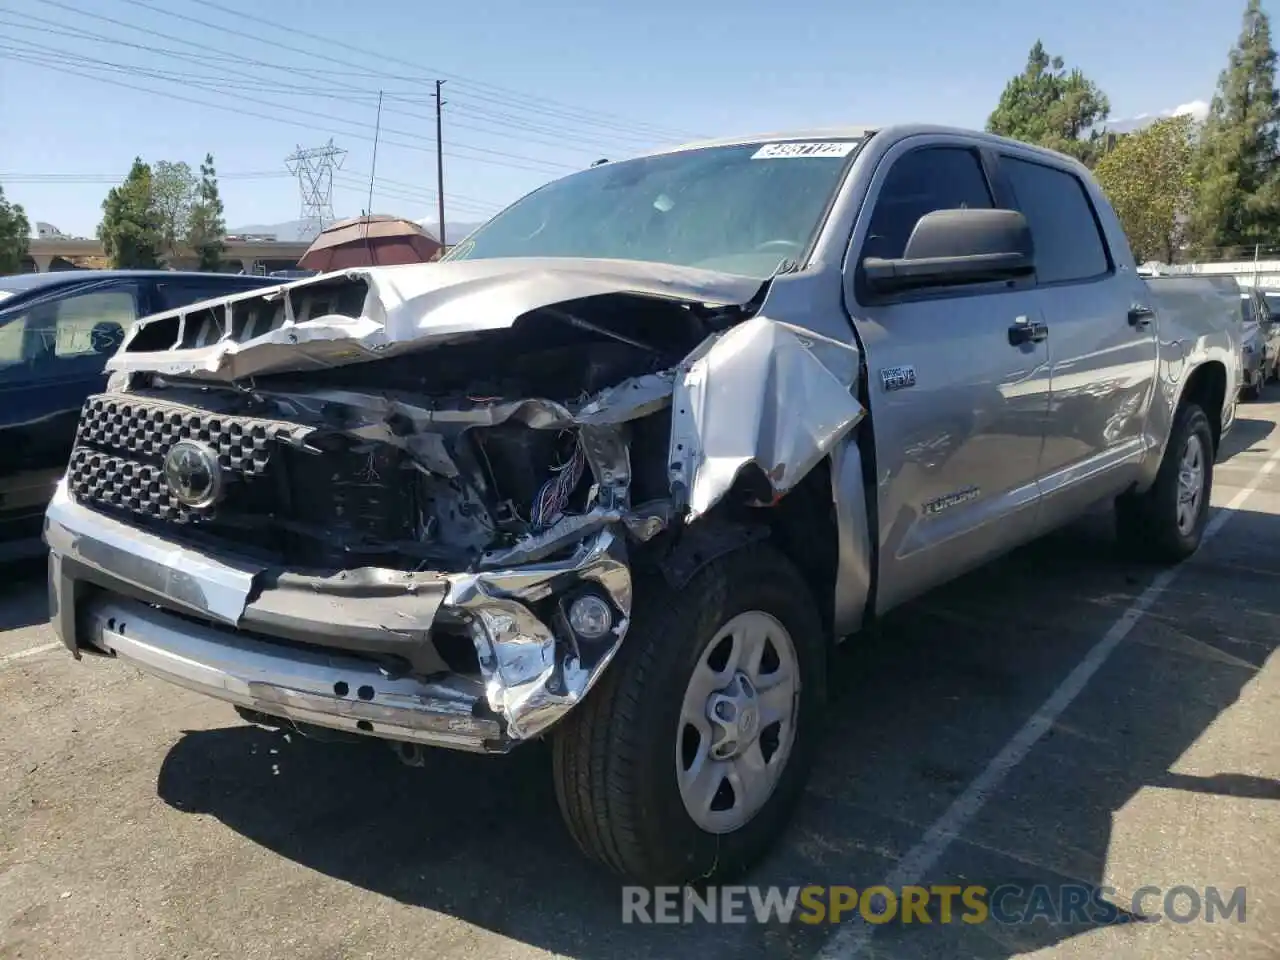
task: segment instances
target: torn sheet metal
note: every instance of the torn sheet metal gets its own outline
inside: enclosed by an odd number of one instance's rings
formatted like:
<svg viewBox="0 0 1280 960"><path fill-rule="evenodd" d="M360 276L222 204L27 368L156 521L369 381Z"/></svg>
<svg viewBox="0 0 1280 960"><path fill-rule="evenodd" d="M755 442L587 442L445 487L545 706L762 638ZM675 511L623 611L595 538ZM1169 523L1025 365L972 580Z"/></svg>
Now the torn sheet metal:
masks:
<svg viewBox="0 0 1280 960"><path fill-rule="evenodd" d="M596 501L613 516L611 522L630 520L626 512L631 477L630 452L621 425L656 412L670 405L675 376L673 369L657 373L631 378L598 393L576 408L547 399L480 402L457 408L429 408L410 400L343 390L323 390L301 395L260 391L255 395L271 401L282 416L300 418L310 422L339 421L342 433L354 438L399 447L409 453L424 471L447 478L463 476L445 440L471 428L495 426L513 420L535 429L558 429L578 425L585 455L597 485ZM650 516L627 526L635 532L644 531L649 538L663 525ZM533 548L522 545L503 552L504 562L516 562L515 555Z"/></svg>
<svg viewBox="0 0 1280 960"><path fill-rule="evenodd" d="M865 411L854 395L859 369L859 353L855 346L820 337L800 328L758 316L701 345L683 364L674 389L669 464L673 491L687 499L688 520L706 513L729 491L743 468L752 463L761 469L778 497L792 488L859 422Z"/></svg>
<svg viewBox="0 0 1280 960"><path fill-rule="evenodd" d="M629 625L632 600L632 583L623 541L606 528L582 544L570 559L555 563L453 577L446 605L472 615L472 637L478 651L489 707L505 719L509 736L526 740L545 731L586 695L618 650ZM567 575L579 583L598 583L615 607L616 622L612 633L597 641L573 645L558 643L551 629L531 611L527 604L546 599Z"/></svg>
<svg viewBox="0 0 1280 960"><path fill-rule="evenodd" d="M279 287L237 294L146 317L133 325L119 351L108 361L107 371L143 371L224 380L334 366L380 358L415 349L428 342L441 342L490 330L509 328L521 315L552 305L599 295L628 294L718 306L745 304L759 293L761 280L734 275L664 264L612 260L525 258L445 262L361 269L309 278ZM220 337L209 345L139 351L133 348L141 330L175 320L180 332L188 315L211 310L224 312ZM329 314L298 320L291 304L306 298L308 288L344 279L368 285L361 316ZM247 339L230 320L231 312L265 300L283 302L280 325Z"/></svg>

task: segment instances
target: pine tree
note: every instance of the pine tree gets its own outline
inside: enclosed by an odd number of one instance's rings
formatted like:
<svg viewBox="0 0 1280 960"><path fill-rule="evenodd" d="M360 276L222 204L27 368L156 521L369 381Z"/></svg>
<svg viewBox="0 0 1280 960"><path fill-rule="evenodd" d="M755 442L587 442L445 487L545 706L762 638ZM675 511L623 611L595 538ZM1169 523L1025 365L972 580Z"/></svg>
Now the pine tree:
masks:
<svg viewBox="0 0 1280 960"><path fill-rule="evenodd" d="M157 268L161 265L162 233L160 218L154 202L151 167L140 159L136 158L126 179L120 186L112 188L102 205L103 217L97 232L106 253L114 268Z"/></svg>
<svg viewBox="0 0 1280 960"><path fill-rule="evenodd" d="M1095 127L1109 115L1111 105L1103 92L1078 69L1066 70L1063 58L1049 54L1039 40L1031 48L1024 71L1009 81L987 123L988 131L1070 154L1091 164L1101 152L1101 138Z"/></svg>
<svg viewBox="0 0 1280 960"><path fill-rule="evenodd" d="M205 271L215 271L219 269L225 248L224 241L226 230L223 205L218 190L213 154L207 154L200 168L201 177L195 202L191 207L188 222L187 243L199 259L199 269Z"/></svg>
<svg viewBox="0 0 1280 960"><path fill-rule="evenodd" d="M1261 8L1260 0L1248 0L1239 41L1229 54L1228 66L1220 75L1218 87L1201 134L1194 172L1195 192L1188 232L1201 255L1229 252L1222 248L1252 249L1255 244L1268 245L1280 242L1280 167L1276 167L1279 144L1280 98L1276 90L1276 54L1272 45L1268 18Z"/></svg>

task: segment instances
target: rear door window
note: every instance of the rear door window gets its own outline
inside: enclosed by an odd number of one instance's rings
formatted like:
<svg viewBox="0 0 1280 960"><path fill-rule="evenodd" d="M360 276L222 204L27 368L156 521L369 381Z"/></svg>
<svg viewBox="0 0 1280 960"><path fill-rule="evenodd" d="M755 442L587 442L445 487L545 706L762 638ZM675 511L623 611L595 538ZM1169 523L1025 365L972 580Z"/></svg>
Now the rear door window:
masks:
<svg viewBox="0 0 1280 960"><path fill-rule="evenodd" d="M1111 269L1111 262L1100 227L1084 184L1071 172L1006 155L1001 157L1001 167L1009 182L1019 208L1027 219L1031 229L1036 253L1037 279L1042 284L1090 280L1107 274Z"/></svg>

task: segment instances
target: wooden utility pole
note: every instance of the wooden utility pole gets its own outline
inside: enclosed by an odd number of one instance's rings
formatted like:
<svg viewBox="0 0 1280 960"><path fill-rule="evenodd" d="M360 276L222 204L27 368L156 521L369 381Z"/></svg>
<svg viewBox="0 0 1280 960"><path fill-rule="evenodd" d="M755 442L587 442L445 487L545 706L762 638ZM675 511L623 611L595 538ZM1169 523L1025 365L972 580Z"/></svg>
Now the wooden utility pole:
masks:
<svg viewBox="0 0 1280 960"><path fill-rule="evenodd" d="M447 246L445 230L445 205L442 138L442 108L445 103L441 96L441 87L445 81L437 79L435 83L436 121L437 192L438 198L438 237L442 252Z"/></svg>

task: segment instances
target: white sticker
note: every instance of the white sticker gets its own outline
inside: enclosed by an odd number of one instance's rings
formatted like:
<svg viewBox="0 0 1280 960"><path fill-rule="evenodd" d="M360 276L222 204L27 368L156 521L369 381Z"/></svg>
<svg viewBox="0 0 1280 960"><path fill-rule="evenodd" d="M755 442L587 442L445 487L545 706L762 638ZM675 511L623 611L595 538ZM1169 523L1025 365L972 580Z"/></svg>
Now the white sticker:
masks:
<svg viewBox="0 0 1280 960"><path fill-rule="evenodd" d="M755 159L812 158L839 158L848 156L857 145L857 141L834 141L830 142L791 142L764 144L751 158Z"/></svg>

